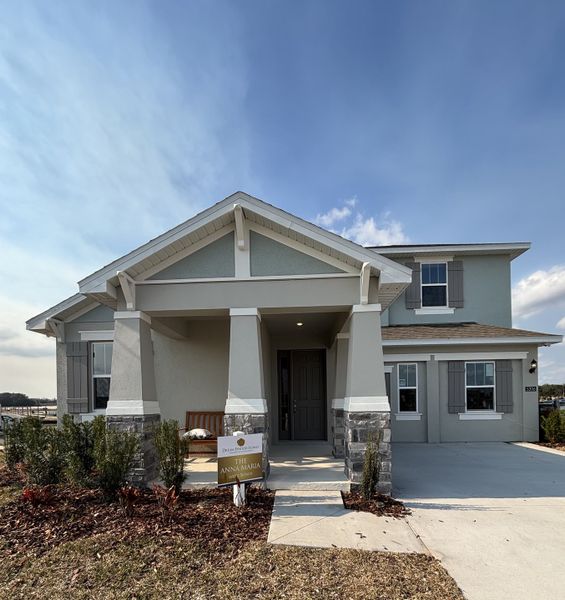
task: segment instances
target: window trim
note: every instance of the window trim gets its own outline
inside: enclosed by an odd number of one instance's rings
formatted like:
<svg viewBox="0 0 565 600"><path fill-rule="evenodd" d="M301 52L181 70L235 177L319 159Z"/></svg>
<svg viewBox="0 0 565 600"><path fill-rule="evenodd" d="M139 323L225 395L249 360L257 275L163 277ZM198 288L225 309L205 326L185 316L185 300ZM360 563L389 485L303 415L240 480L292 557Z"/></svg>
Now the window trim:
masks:
<svg viewBox="0 0 565 600"><path fill-rule="evenodd" d="M418 385L419 381L418 376L418 362L403 362L397 364L397 378L397 401L398 411L397 416L400 415L404 416L408 415L413 416L419 415L419 402ZM401 410L400 403L400 389L415 389L416 393L416 409L413 411ZM415 368L416 379L415 386L400 386L400 365L407 366L414 366Z"/></svg>
<svg viewBox="0 0 565 600"><path fill-rule="evenodd" d="M420 263L420 309L415 310L426 311L437 309L449 309L449 268L448 263L451 261L443 260L431 260ZM424 306L423 301L423 288L433 286L445 286L445 297L446 299L445 304L441 305ZM427 284L423 283L423 266L428 265L436 265L441 264L445 265L445 283L429 283ZM420 314L427 314L424 312L420 312ZM426 313L429 314L434 314L432 313Z"/></svg>
<svg viewBox="0 0 565 600"><path fill-rule="evenodd" d="M483 360L465 361L465 368L464 372L465 380L465 413L462 414L477 415L487 415L496 414L496 360L488 360ZM467 385L467 366L470 364L487 364L490 363L493 365L493 385ZM493 388L493 409L468 409L467 403L468 399L467 394L467 389L479 389L483 388Z"/></svg>
<svg viewBox="0 0 565 600"><path fill-rule="evenodd" d="M105 414L106 408L96 408L95 403L95 391L94 380L98 378L107 378L111 380L111 364L110 366L110 374L94 374L94 349L97 344L104 344L111 343L113 352L113 340L109 339L110 340L98 340L89 342L90 350L89 348L90 368L90 384L91 404L92 412L96 414Z"/></svg>

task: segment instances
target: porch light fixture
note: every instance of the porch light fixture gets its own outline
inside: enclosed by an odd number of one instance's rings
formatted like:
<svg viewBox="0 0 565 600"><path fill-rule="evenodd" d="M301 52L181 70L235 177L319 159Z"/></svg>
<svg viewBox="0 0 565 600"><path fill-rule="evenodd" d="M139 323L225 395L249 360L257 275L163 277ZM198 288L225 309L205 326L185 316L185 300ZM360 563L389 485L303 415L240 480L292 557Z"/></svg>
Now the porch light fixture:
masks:
<svg viewBox="0 0 565 600"><path fill-rule="evenodd" d="M530 363L529 373L532 374L536 372L537 368L537 361L534 359L532 359L532 361Z"/></svg>
<svg viewBox="0 0 565 600"><path fill-rule="evenodd" d="M295 324L299 327L302 327L303 326L303 322L298 322Z"/></svg>

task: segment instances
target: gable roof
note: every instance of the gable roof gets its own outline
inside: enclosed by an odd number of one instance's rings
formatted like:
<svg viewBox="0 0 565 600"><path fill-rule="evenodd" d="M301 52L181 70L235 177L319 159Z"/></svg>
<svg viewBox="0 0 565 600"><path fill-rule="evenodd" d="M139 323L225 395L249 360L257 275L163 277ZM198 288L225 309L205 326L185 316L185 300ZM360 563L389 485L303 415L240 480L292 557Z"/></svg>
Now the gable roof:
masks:
<svg viewBox="0 0 565 600"><path fill-rule="evenodd" d="M190 246L219 231L234 222L234 205L238 204L242 207L246 219L250 221L352 266L360 270L364 262L368 263L380 275L381 284L389 287L386 291L396 298L411 281L411 270L371 250L262 201L243 192L237 192L181 224L144 244L79 281L79 292L94 296L106 294L107 284L115 285L117 281L116 275L117 271L126 271L134 280L147 270L153 268L161 262L170 259Z"/></svg>

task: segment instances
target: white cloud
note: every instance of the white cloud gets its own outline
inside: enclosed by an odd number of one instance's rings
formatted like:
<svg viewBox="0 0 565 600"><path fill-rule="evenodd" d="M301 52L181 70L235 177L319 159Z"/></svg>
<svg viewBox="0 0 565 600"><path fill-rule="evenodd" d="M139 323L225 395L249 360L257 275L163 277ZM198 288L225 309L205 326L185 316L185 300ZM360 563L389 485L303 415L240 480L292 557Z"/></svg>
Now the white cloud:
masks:
<svg viewBox="0 0 565 600"><path fill-rule="evenodd" d="M325 213L317 215L313 222L363 246L382 246L407 243L409 239L404 233L402 224L391 218L390 212L384 213L378 220L374 216L366 217L361 211L357 211L351 223L342 224L341 230L336 230L333 226L346 220L353 215L353 209L357 206L358 200L355 196L344 202L341 207L333 207Z"/></svg>
<svg viewBox="0 0 565 600"><path fill-rule="evenodd" d="M565 330L565 317L561 318L556 325L557 328Z"/></svg>
<svg viewBox="0 0 565 600"><path fill-rule="evenodd" d="M528 318L548 308L554 308L565 305L565 265L556 265L547 270L539 270L520 280L514 287L512 291L513 311L515 317Z"/></svg>
<svg viewBox="0 0 565 600"><path fill-rule="evenodd" d="M350 207L346 205L340 208L333 207L327 212L323 214L318 214L315 219L315 223L322 226L327 228L333 226L337 222L341 221L347 217L351 215L351 211Z"/></svg>

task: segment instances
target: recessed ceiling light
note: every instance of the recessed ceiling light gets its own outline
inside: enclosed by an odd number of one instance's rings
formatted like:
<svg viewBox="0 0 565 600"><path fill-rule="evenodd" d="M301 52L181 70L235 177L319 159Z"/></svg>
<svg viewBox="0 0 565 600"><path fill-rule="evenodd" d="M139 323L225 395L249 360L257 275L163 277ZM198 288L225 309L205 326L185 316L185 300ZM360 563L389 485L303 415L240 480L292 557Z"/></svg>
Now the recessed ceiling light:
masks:
<svg viewBox="0 0 565 600"><path fill-rule="evenodd" d="M299 327L302 327L303 326L303 322L298 322L295 324Z"/></svg>

